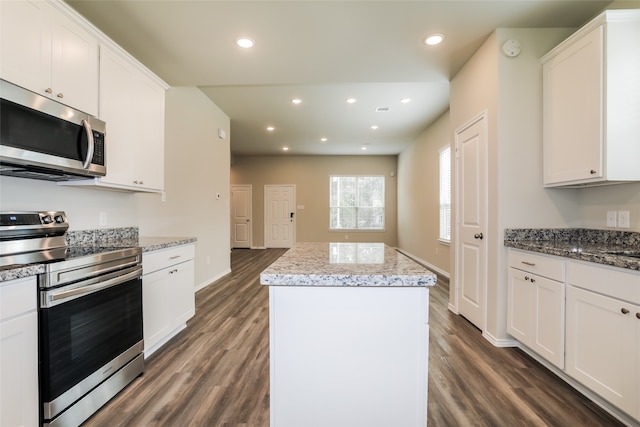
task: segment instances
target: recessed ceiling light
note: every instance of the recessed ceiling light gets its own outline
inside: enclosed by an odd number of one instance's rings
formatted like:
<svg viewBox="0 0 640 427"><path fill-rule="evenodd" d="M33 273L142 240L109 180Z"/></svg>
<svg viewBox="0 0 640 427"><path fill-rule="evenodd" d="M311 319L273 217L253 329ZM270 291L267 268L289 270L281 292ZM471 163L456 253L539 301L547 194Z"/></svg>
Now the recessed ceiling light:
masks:
<svg viewBox="0 0 640 427"><path fill-rule="evenodd" d="M292 101L291 102L296 105L301 103L303 101L299 98L294 98L290 100Z"/></svg>
<svg viewBox="0 0 640 427"><path fill-rule="evenodd" d="M369 148L366 146L362 146L361 149L363 151L365 151Z"/></svg>
<svg viewBox="0 0 640 427"><path fill-rule="evenodd" d="M289 147L285 146L281 149L284 151L288 151L289 149Z"/></svg>
<svg viewBox="0 0 640 427"><path fill-rule="evenodd" d="M271 126L268 126L266 129L267 131L272 132L275 130L275 127Z"/></svg>
<svg viewBox="0 0 640 427"><path fill-rule="evenodd" d="M236 39L236 44L241 47L244 48L250 48L254 46L256 42L252 39L247 37L240 37Z"/></svg>
<svg viewBox="0 0 640 427"><path fill-rule="evenodd" d="M319 140L322 142L326 142L327 140L327 138L325 137L323 137Z"/></svg>
<svg viewBox="0 0 640 427"><path fill-rule="evenodd" d="M356 102L357 100L356 98L350 97L345 100L346 102L352 104Z"/></svg>
<svg viewBox="0 0 640 427"><path fill-rule="evenodd" d="M436 33L438 34L432 34L426 37L425 42L428 45L436 45L441 43L444 39L445 38L443 34Z"/></svg>
<svg viewBox="0 0 640 427"><path fill-rule="evenodd" d="M372 125L370 128L373 130L377 130L378 128L378 126L376 125Z"/></svg>
<svg viewBox="0 0 640 427"><path fill-rule="evenodd" d="M410 98L404 98L400 100L400 102L406 104L412 101L411 100Z"/></svg>

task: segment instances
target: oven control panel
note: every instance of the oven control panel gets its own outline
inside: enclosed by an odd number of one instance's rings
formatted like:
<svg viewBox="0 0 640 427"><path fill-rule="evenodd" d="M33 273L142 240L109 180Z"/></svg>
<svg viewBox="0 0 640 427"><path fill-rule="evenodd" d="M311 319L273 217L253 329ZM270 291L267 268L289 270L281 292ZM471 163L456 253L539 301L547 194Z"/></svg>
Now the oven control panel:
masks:
<svg viewBox="0 0 640 427"><path fill-rule="evenodd" d="M0 212L0 240L13 239L18 237L27 238L33 238L64 234L67 230L69 226L66 215L64 211L17 211L13 212Z"/></svg>

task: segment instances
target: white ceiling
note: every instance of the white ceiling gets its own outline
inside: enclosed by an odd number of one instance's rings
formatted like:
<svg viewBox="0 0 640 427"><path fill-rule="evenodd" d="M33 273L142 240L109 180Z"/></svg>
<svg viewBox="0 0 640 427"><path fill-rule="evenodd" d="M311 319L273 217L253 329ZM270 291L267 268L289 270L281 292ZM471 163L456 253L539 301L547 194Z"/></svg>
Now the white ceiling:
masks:
<svg viewBox="0 0 640 427"><path fill-rule="evenodd" d="M288 155L319 154L397 154L447 109L450 80L495 28L579 27L607 6L608 0L531 1L505 0L500 1L462 0L434 1L236 1L68 0L69 4L159 76L172 86L197 86L231 118L231 149L234 154L283 154L282 147L289 146ZM430 47L423 43L425 35L441 32L447 37L442 45ZM254 48L245 51L234 44L238 36L249 36L257 42ZM303 98L302 104L295 106L289 102L294 97ZM389 107L389 112L374 112L377 106ZM355 104L346 104L346 97L358 98ZM269 124L277 128L272 134L264 130ZM400 98L412 98L409 104L400 104ZM370 125L380 126L374 132ZM368 151L360 150L366 143Z"/></svg>

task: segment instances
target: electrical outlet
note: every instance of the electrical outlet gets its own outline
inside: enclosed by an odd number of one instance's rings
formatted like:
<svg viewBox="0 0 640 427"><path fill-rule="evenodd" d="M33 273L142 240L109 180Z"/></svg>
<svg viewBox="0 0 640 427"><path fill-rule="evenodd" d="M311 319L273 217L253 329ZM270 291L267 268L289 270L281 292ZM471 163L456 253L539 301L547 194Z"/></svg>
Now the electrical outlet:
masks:
<svg viewBox="0 0 640 427"><path fill-rule="evenodd" d="M618 211L618 226L621 228L630 228L630 215L629 211Z"/></svg>
<svg viewBox="0 0 640 427"><path fill-rule="evenodd" d="M99 213L99 225L102 226L106 226L107 224L107 212L102 211L102 212Z"/></svg>
<svg viewBox="0 0 640 427"><path fill-rule="evenodd" d="M617 227L617 212L615 211L607 211L606 222L606 226L609 227L613 227L613 228Z"/></svg>

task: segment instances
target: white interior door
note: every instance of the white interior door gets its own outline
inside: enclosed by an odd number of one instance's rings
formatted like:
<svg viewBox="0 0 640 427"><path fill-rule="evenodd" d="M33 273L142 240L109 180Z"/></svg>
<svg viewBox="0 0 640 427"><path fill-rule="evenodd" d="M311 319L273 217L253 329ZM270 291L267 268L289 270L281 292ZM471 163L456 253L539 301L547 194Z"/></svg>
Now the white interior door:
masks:
<svg viewBox="0 0 640 427"><path fill-rule="evenodd" d="M456 131L457 190L458 200L456 213L457 239L457 290L458 312L483 331L485 324L486 260L486 206L487 202L486 159L487 153L486 116L483 114Z"/></svg>
<svg viewBox="0 0 640 427"><path fill-rule="evenodd" d="M265 185L265 246L268 248L289 248L293 246L295 242L295 185Z"/></svg>
<svg viewBox="0 0 640 427"><path fill-rule="evenodd" d="M253 246L252 237L252 185L231 185L231 230L232 248L250 248Z"/></svg>

